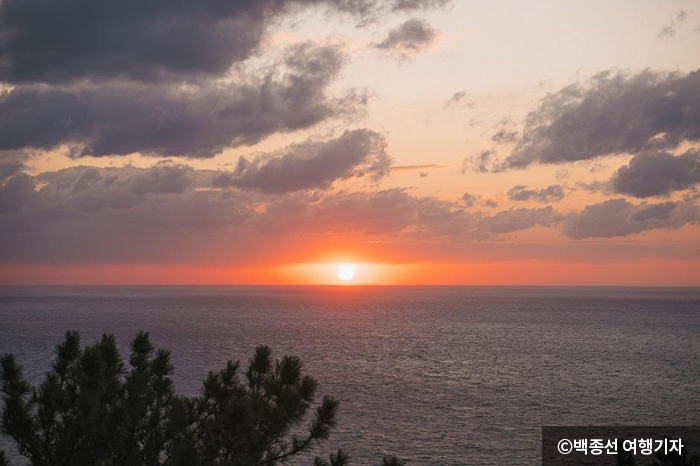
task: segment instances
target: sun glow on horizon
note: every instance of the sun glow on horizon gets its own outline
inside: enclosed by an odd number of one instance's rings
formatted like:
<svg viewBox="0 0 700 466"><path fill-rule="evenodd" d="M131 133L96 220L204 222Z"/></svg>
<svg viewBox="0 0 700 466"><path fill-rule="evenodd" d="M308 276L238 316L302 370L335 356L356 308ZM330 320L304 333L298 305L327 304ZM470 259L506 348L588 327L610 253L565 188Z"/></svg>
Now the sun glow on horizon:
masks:
<svg viewBox="0 0 700 466"><path fill-rule="evenodd" d="M356 269L354 264L344 263L346 264L340 264L338 268L337 273L339 279L345 282L349 282L355 277Z"/></svg>
<svg viewBox="0 0 700 466"><path fill-rule="evenodd" d="M392 285L402 283L405 275L406 264L390 264L375 262L370 259L353 254L329 254L316 260L304 263L288 264L277 268L278 276L281 282L290 284L309 285L341 285L345 286L358 285Z"/></svg>

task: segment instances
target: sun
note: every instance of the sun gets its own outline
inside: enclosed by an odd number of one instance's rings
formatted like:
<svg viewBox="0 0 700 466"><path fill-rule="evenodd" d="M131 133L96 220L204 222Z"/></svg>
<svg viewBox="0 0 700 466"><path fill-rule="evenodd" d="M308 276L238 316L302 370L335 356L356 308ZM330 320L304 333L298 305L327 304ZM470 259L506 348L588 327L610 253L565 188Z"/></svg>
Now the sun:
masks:
<svg viewBox="0 0 700 466"><path fill-rule="evenodd" d="M338 278L343 281L350 281L354 278L355 274L355 264L340 264L337 271Z"/></svg>

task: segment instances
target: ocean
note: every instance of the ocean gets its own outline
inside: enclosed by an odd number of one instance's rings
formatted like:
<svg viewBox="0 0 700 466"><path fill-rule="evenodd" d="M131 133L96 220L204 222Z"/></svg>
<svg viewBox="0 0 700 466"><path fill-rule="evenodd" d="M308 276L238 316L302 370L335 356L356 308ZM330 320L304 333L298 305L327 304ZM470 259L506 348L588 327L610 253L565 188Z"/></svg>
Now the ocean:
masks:
<svg viewBox="0 0 700 466"><path fill-rule="evenodd" d="M67 330L80 330L85 344L95 342L102 333L114 333L125 355L131 338L139 330L149 331L156 346L172 350L177 391L196 395L208 371L221 369L230 358L247 362L257 345L270 345L277 356L296 355L304 361L307 372L319 380L321 395L333 395L341 401L338 429L315 453L324 456L342 447L350 452L354 465L371 465L389 453L408 460L410 465L535 465L540 463L540 428L544 425L700 425L700 288L431 287L0 287L0 353L13 352L24 366L28 379L38 381L49 367L55 346ZM10 444L0 439L0 447Z"/></svg>

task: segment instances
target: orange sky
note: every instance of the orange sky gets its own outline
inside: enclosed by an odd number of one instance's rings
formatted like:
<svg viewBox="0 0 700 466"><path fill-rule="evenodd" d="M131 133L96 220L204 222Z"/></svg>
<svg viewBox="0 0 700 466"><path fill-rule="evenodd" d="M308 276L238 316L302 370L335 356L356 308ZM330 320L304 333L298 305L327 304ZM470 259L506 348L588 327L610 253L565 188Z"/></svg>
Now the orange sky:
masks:
<svg viewBox="0 0 700 466"><path fill-rule="evenodd" d="M586 264L564 264L530 260L494 263L455 264L443 263L423 263L395 265L364 263L356 264L357 272L353 281L344 282L337 277L338 263L288 265L279 267L254 267L238 268L117 265L93 266L1 266L0 273L4 285L42 284L49 285L237 285L438 285L524 285L613 286L700 286L700 261L676 260L644 260L626 263Z"/></svg>
<svg viewBox="0 0 700 466"><path fill-rule="evenodd" d="M103 31L131 31L153 46L124 50L123 42L99 41L99 54L66 40L58 46L41 34L40 11L9 17L17 37L0 47L16 47L0 70L0 284L339 284L338 264L357 264L352 284L575 285L700 285L700 120L695 103L700 92L700 5L697 0L662 2L653 0L581 3L527 0L414 2L426 8L399 8L390 0L370 0L371 13L339 11L333 2L318 0L318 6L248 12L245 41L239 16L208 19L182 10L183 26L199 39L169 55L173 37L153 33L158 16L136 24L106 23ZM59 22L80 31L82 18L74 15Z"/></svg>

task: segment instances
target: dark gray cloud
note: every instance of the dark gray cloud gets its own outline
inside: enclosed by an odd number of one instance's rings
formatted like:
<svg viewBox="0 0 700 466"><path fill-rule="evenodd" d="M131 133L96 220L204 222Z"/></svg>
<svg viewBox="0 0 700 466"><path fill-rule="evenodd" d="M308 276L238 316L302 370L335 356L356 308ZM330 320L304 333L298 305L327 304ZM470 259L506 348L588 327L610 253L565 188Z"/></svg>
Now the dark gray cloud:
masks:
<svg viewBox="0 0 700 466"><path fill-rule="evenodd" d="M676 16L676 17L663 27L660 31L657 36L660 39L670 39L674 38L678 29L689 17L689 13L685 11L681 10Z"/></svg>
<svg viewBox="0 0 700 466"><path fill-rule="evenodd" d="M192 186L194 179L194 170L188 166L182 165L160 164L134 177L130 184L130 188L133 193L138 195L151 193L170 194L175 194L182 193Z"/></svg>
<svg viewBox="0 0 700 466"><path fill-rule="evenodd" d="M634 156L628 164L619 168L610 181L611 188L617 193L630 195L640 198L667 195L673 192L688 189L700 182L700 151L690 150L678 156L663 151L647 152Z"/></svg>
<svg viewBox="0 0 700 466"><path fill-rule="evenodd" d="M524 131L511 154L497 169L523 168L535 163L551 164L587 160L602 156L626 153L635 153L652 149L672 149L687 141L700 141L700 69L689 73L660 73L644 71L635 75L607 72L595 76L585 85L571 85L544 98L540 107L527 116Z"/></svg>
<svg viewBox="0 0 700 466"><path fill-rule="evenodd" d="M594 238L602 238L626 236L649 230L660 229L677 229L689 224L697 224L700 220L700 213L696 205L685 202L669 202L653 204L647 203L633 204L623 199L611 199L600 203L587 206L582 211L572 214L564 221L563 232L568 236L575 239Z"/></svg>
<svg viewBox="0 0 700 466"><path fill-rule="evenodd" d="M34 180L28 175L24 174L20 174L11 178L2 186L0 186L0 219L4 219L8 223L8 219L3 217L14 214L23 210L31 207L35 204L37 195L35 188Z"/></svg>
<svg viewBox="0 0 700 466"><path fill-rule="evenodd" d="M26 163L28 159L27 155L23 153L8 153L0 151L0 185L8 179L26 168Z"/></svg>
<svg viewBox="0 0 700 466"><path fill-rule="evenodd" d="M43 186L38 193L44 207L71 217L76 215L95 214L111 210L131 209L152 202L156 204L167 198L173 198L193 191L198 182L197 178L203 177L207 172L196 172L190 166L168 163L161 163L147 169L137 168L129 166L118 168L102 168L81 166L73 167L54 172L46 172L33 177L36 183Z"/></svg>
<svg viewBox="0 0 700 466"><path fill-rule="evenodd" d="M638 209L630 215L629 219L633 221L643 222L649 220L669 220L671 212L678 206L673 202L666 202L664 203L654 204Z"/></svg>
<svg viewBox="0 0 700 466"><path fill-rule="evenodd" d="M244 188L252 188L267 192L276 193L309 189L326 189L335 181L355 177L367 176L376 180L389 174L392 162L386 151L385 139L378 133L365 129L346 132L338 138L323 142L309 142L293 145L277 154L265 154L250 160L244 157L240 159L234 172L221 174L214 179L214 185L220 187L234 186Z"/></svg>
<svg viewBox="0 0 700 466"><path fill-rule="evenodd" d="M224 85L204 84L193 90L184 90L168 86L140 86L120 84L81 87L75 90L60 88L18 87L0 97L0 150L14 150L26 148L51 149L63 144L76 146L76 155L124 155L136 152L165 156L212 157L227 147L253 144L274 133L306 128L331 117L350 114L365 103L365 96L353 93L337 98L326 96L326 90L340 70L345 58L338 49L331 47L315 47L308 44L299 44L289 49L286 59L286 75L271 71L261 78Z"/></svg>
<svg viewBox="0 0 700 466"><path fill-rule="evenodd" d="M434 0L187 0L174 2L167 0L149 0L147 5L138 0L125 0L118 2L96 2L89 0L3 0L0 4L0 81L19 83L37 82L62 83L78 80L124 79L153 82L190 80L223 74L235 63L250 57L260 45L267 29L280 17L302 7L316 5L361 16L376 16L388 11L409 11L443 6L448 1Z"/></svg>
<svg viewBox="0 0 700 466"><path fill-rule="evenodd" d="M138 0L126 0L118 3L83 0L66 0L59 2L47 0L4 0L0 6L0 80L8 82L62 82L84 78L121 77L152 81L175 77L225 72L233 62L247 58L260 41L269 17L284 8L288 2L258 1L182 1L152 0L146 6Z"/></svg>
<svg viewBox="0 0 700 466"><path fill-rule="evenodd" d="M428 23L420 19L414 18L407 21L389 32L386 38L374 45L378 49L394 53L403 58L413 54L419 53L427 49L435 40L437 33Z"/></svg>
<svg viewBox="0 0 700 466"><path fill-rule="evenodd" d="M562 200L565 196L563 189L560 185L551 185L546 188L538 190L536 189L530 189L526 186L522 185L517 185L510 189L507 194L510 199L516 201L527 201L532 200L545 203L548 202L557 202Z"/></svg>

